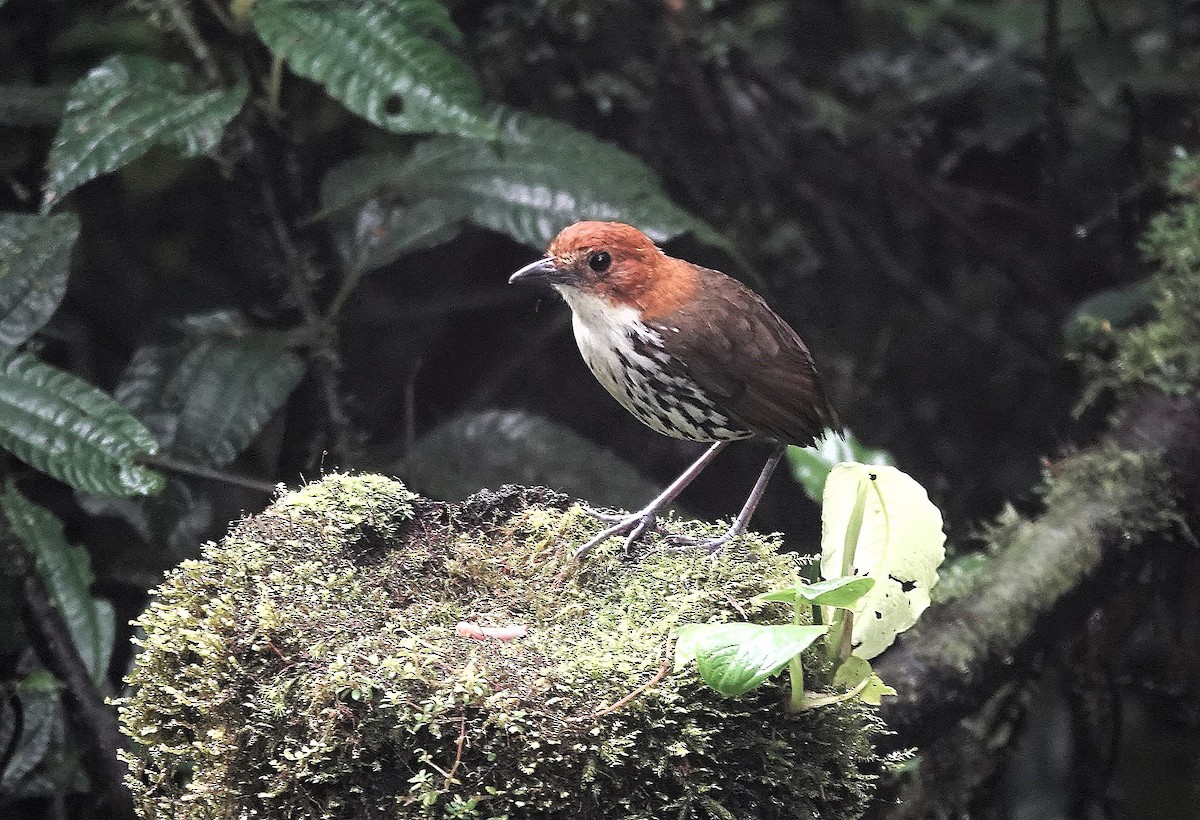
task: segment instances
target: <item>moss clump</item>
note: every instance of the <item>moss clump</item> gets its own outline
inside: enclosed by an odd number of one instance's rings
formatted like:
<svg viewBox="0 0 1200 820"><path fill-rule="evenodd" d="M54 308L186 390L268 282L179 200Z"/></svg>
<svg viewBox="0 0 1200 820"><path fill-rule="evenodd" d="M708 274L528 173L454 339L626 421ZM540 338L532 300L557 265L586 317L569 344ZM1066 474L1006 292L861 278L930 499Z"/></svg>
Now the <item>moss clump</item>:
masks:
<svg viewBox="0 0 1200 820"><path fill-rule="evenodd" d="M1153 290L1157 318L1137 327L1112 331L1108 347L1116 353L1107 357L1094 354L1084 358L1091 380L1080 405L1086 405L1107 388L1123 393L1148 387L1170 395L1185 395L1200 388L1200 157L1190 156L1177 160L1170 175L1169 188L1181 199L1174 207L1154 218L1142 241L1142 249L1148 260L1159 268L1148 284Z"/></svg>
<svg viewBox="0 0 1200 820"><path fill-rule="evenodd" d="M566 557L598 525L550 491L507 488L452 505L426 501L383 477L334 475L282 499L170 574L139 621L146 634L120 710L124 730L142 747L128 757L135 792L146 817L510 818L850 818L860 816L879 766L870 741L881 725L862 704L842 704L792 716L784 714L779 684L742 699L724 700L701 685L691 670L673 674L611 713L595 714L643 685L660 669L671 630L685 622L750 618L764 622L786 619L783 609L750 607L746 599L770 587L794 582L797 561L777 554L770 540L751 535L715 559L706 554L654 552L654 540L637 555L622 559L612 541L574 569ZM523 639L476 642L455 633L458 621L528 627ZM693 535L707 524L672 524Z"/></svg>

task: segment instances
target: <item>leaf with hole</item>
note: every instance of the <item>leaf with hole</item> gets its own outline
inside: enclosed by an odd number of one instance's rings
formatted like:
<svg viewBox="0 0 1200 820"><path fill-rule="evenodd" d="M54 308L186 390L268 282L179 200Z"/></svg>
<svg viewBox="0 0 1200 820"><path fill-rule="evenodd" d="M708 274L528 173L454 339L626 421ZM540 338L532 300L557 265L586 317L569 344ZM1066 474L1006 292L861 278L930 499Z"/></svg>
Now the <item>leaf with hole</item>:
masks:
<svg viewBox="0 0 1200 820"><path fill-rule="evenodd" d="M491 117L501 136L494 142L442 137L423 141L409 154L376 154L359 157L339 166L328 174L322 184L323 215L332 219L348 264L376 266L388 263L408 251L451 236L458 225L467 222L502 233L541 251L564 226L586 219L622 221L637 226L658 243L688 233L737 257L732 245L710 227L673 204L653 172L638 159L614 145L553 120L498 107ZM392 213L381 216L381 207Z"/></svg>
<svg viewBox="0 0 1200 820"><path fill-rule="evenodd" d="M13 348L25 342L47 322L59 305L66 291L71 250L79 234L79 220L72 214L45 216L28 214L0 213L0 348Z"/></svg>
<svg viewBox="0 0 1200 820"><path fill-rule="evenodd" d="M231 89L204 90L188 67L141 55L117 55L102 63L72 87L64 116L50 149L43 209L48 211L70 191L89 180L127 165L157 146L167 146L186 158L206 153L216 147L226 126L242 107L249 88L244 82Z"/></svg>
<svg viewBox="0 0 1200 820"><path fill-rule="evenodd" d="M897 634L911 626L930 603L930 591L937 582L937 569L945 557L941 514L920 484L893 466L842 463L832 469L823 492L821 574L828 578L854 574L874 579L876 585L856 603L852 639L855 654L868 659L877 655L893 642ZM853 563L846 561L849 547L853 547Z"/></svg>
<svg viewBox="0 0 1200 820"><path fill-rule="evenodd" d="M106 674L113 646L115 623L112 607L107 601L93 599L90 589L93 579L89 556L83 548L68 544L61 521L51 512L25 498L10 481L0 496L0 507L8 528L25 547L33 558L36 570L45 586L51 602L67 626L73 641L93 680L99 682Z"/></svg>
<svg viewBox="0 0 1200 820"><path fill-rule="evenodd" d="M319 83L349 110L390 131L401 133L444 133L479 139L493 139L496 131L483 112L482 93L470 65L441 43L461 39L444 6L436 0L363 0L353 3L306 0L257 0L250 16L261 40L297 74Z"/></svg>
<svg viewBox="0 0 1200 820"><path fill-rule="evenodd" d="M164 448L176 456L214 466L229 464L247 447L271 416L282 407L304 374L304 366L285 333L254 328L233 311L191 316L180 322L181 338L172 344L151 344L138 348L115 390L115 397L154 431Z"/></svg>
<svg viewBox="0 0 1200 820"><path fill-rule="evenodd" d="M783 669L789 661L826 633L826 626L784 624L780 625L766 625L746 623L726 623L722 624L693 624L681 628L676 644L675 665L677 670L694 658L701 676L707 684L722 695L736 697L746 693Z"/></svg>
<svg viewBox="0 0 1200 820"><path fill-rule="evenodd" d="M118 496L151 494L162 488L162 476L137 464L138 458L156 453L159 445L150 432L122 406L102 392L74 376L42 362L27 353L16 353L0 364L0 445L28 464L83 492Z"/></svg>

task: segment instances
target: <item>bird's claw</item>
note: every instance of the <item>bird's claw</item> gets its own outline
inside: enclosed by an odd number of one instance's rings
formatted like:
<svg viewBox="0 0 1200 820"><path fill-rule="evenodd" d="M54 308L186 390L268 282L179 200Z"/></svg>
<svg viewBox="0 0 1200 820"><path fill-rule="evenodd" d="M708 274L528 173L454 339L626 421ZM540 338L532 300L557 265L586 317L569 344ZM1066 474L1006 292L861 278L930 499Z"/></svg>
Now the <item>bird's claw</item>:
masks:
<svg viewBox="0 0 1200 820"><path fill-rule="evenodd" d="M703 550L715 555L726 547L738 534L732 530L719 537L707 539L683 535L669 535L665 540L671 552L677 553L689 550Z"/></svg>
<svg viewBox="0 0 1200 820"><path fill-rule="evenodd" d="M588 510L602 520L616 520L613 524L599 533L582 546L577 549L573 556L574 559L579 559L600 544L615 536L622 535L626 536L623 552L627 555L634 544L655 528L657 516L654 512L641 512L623 516L617 516L612 519L607 519L597 515L596 511Z"/></svg>
<svg viewBox="0 0 1200 820"><path fill-rule="evenodd" d="M625 514L606 512L589 507L584 507L584 512L594 518L605 523L611 524L623 521L629 516Z"/></svg>

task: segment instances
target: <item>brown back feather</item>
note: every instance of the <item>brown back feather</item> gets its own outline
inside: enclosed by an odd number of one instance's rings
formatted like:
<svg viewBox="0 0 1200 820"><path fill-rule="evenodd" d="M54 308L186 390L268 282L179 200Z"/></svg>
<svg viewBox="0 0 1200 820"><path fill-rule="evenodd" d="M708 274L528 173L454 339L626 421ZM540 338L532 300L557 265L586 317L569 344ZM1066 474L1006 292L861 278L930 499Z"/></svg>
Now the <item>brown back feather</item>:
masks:
<svg viewBox="0 0 1200 820"><path fill-rule="evenodd" d="M755 293L736 280L717 271L693 266L700 283L692 299L670 313L659 317L651 323L662 333L666 350L685 363L692 378L726 414L757 433L786 443L808 446L828 427L840 431L841 423L829 399L810 352L797 334Z"/></svg>

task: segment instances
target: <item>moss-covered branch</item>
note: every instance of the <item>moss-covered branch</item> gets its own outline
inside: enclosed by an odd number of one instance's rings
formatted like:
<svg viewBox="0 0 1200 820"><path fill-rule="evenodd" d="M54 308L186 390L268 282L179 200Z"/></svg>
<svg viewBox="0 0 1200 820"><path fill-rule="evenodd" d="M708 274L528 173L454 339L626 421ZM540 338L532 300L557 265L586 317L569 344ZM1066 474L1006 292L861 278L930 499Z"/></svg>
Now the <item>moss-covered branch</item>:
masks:
<svg viewBox="0 0 1200 820"><path fill-rule="evenodd" d="M1099 570L1104 561L1178 525L1181 516L1175 501L1187 479L1167 464L1190 459L1200 465L1197 435L1200 431L1200 398L1172 403L1176 413L1191 420L1191 426L1158 424L1164 410L1162 398L1155 398L1132 411L1114 441L1085 450L1056 464L1048 481L1042 514L1028 519L1011 512L986 535L994 554L978 583L967 594L929 610L923 619L876 663L881 676L899 690L900 697L885 704L884 717L903 743L919 744L942 733L982 705L1012 676L1002 670L1022 667L1016 662L1055 636L1070 632L1077 624L1069 618L1053 630L1046 621ZM1123 449L1117 442L1136 443L1138 449Z"/></svg>

